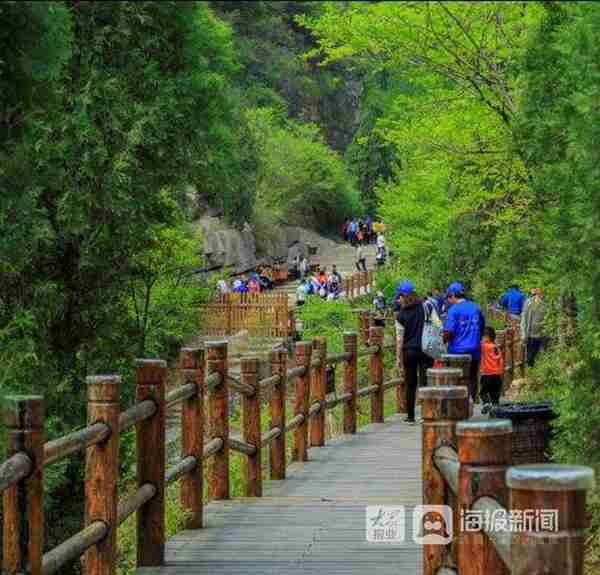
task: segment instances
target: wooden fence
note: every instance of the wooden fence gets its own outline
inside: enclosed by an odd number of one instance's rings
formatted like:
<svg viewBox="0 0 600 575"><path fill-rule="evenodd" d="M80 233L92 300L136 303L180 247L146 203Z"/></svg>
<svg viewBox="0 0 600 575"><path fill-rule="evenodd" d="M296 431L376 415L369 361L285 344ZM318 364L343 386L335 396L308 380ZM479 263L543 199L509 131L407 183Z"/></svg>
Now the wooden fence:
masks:
<svg viewBox="0 0 600 575"><path fill-rule="evenodd" d="M204 334L212 336L229 336L246 329L251 336L262 337L287 338L295 333L294 313L289 304L289 296L288 292L282 292L253 294L247 293L235 293L220 295L217 300L202 307L203 318L202 322ZM372 292L374 288L374 271L358 272L344 279L342 288L347 299L353 299Z"/></svg>
<svg viewBox="0 0 600 575"><path fill-rule="evenodd" d="M287 338L292 332L293 326L290 321L289 307L289 298L286 292L256 294L244 293L234 293L222 295L214 302L209 303L202 308L203 317L202 322L204 333L213 336L222 336L231 335L243 330L247 330L251 336L281 338Z"/></svg>
<svg viewBox="0 0 600 575"><path fill-rule="evenodd" d="M258 381L258 358L242 358L240 380L230 377L227 342L208 342L204 349L182 349L179 365L183 385L165 394L166 364L160 360L137 360L136 404L121 414L119 409L120 377L111 375L88 377L88 427L50 442L44 442L45 415L42 397L33 396L8 398L8 459L0 465L0 489L4 498L3 531L4 535L3 574L52 575L84 555L84 575L114 575L116 568L116 532L120 524L133 514L137 514L137 567L161 566L164 562L165 536L165 486L179 480L181 505L187 512L187 529L203 527L203 469L206 464L210 499L229 499L230 450L245 454L245 496L262 496L261 453L269 449L271 479L286 478L286 432L293 430L293 459L307 461L307 447L325 445L325 412L343 404L343 432L353 434L357 428L357 399L370 398L371 422L383 422L384 391L399 385L399 379L384 380L383 355L383 328L371 327L367 344L360 347L357 333L344 333L344 353L328 354L325 338L295 344L295 367L287 367L287 352L275 350L270 353L271 376ZM44 554L43 470L71 454L85 452L85 528L54 549ZM117 490L119 471L119 437L124 431L136 427L137 490L119 501ZM182 446L181 457L172 467L166 470L165 447L165 412L181 403ZM228 402L230 389L242 395L243 429L241 438L230 435ZM344 363L343 393L327 395L327 366ZM357 380L357 361L360 356L370 356L370 381L360 389ZM270 430L261 433L261 394L270 393ZM294 383L293 414L286 416L287 382Z"/></svg>
<svg viewBox="0 0 600 575"><path fill-rule="evenodd" d="M346 298L350 300L372 292L374 288L374 272L372 271L361 272L357 272L342 280L342 288Z"/></svg>
<svg viewBox="0 0 600 575"><path fill-rule="evenodd" d="M428 369L428 386L419 390L419 400L422 406L422 457L423 505L448 505L451 517L445 519L440 512L434 519L454 526L454 537L446 544L425 540L423 547L423 575L583 575L584 529L586 525L586 492L594 484L594 471L589 467L548 464L519 465L512 467L512 424L509 420L471 418L473 409L465 383L470 367L469 356L448 356L444 358L445 368ZM506 329L498 332L498 340L505 357L504 386L510 385L518 369L525 370L523 348L515 321L510 320Z"/></svg>

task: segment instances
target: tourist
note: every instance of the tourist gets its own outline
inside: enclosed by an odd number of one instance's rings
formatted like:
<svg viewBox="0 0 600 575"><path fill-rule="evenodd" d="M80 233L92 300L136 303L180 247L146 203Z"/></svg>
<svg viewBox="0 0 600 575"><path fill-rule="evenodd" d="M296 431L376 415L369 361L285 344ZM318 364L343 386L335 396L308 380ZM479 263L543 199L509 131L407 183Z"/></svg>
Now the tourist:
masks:
<svg viewBox="0 0 600 575"><path fill-rule="evenodd" d="M261 292L261 286L257 274L253 274L248 282L248 292L254 294L260 294Z"/></svg>
<svg viewBox="0 0 600 575"><path fill-rule="evenodd" d="M335 277L335 281L341 286L343 281L342 278L341 274L337 271L337 266L333 263L330 279Z"/></svg>
<svg viewBox="0 0 600 575"><path fill-rule="evenodd" d="M471 358L468 386L471 398L475 401L477 394L478 374L480 359L482 334L485 328L485 319L479 306L466 298L464 286L457 281L448 286L447 295L449 306L448 315L444 327L444 341L448 343L448 354L469 354Z"/></svg>
<svg viewBox="0 0 600 575"><path fill-rule="evenodd" d="M306 279L302 279L300 284L296 290L296 302L299 307L305 304L306 297L308 290L307 281Z"/></svg>
<svg viewBox="0 0 600 575"><path fill-rule="evenodd" d="M541 288L536 288L532 290L532 295L525 303L522 311L521 322L521 333L522 339L526 342L527 356L527 364L530 368L534 366L538 354L546 346L547 338L544 336L543 329L546 307L543 300Z"/></svg>
<svg viewBox="0 0 600 575"><path fill-rule="evenodd" d="M344 241L348 242L350 238L349 236L350 220L347 218L345 218L344 223L342 229L342 234Z"/></svg>
<svg viewBox="0 0 600 575"><path fill-rule="evenodd" d="M483 414L488 413L493 405L498 405L501 393L503 380L504 368L503 354L496 344L496 334L494 329L490 326L485 328L481 346L481 398L484 405L482 409Z"/></svg>
<svg viewBox="0 0 600 575"><path fill-rule="evenodd" d="M222 296L226 295L226 294L230 293L230 290L226 280L222 278L217 282L217 286L218 294Z"/></svg>
<svg viewBox="0 0 600 575"><path fill-rule="evenodd" d="M367 271L366 262L366 256L363 248L359 243L356 247L355 258L356 256L356 267L358 271Z"/></svg>
<svg viewBox="0 0 600 575"><path fill-rule="evenodd" d="M384 266L385 264L386 252L385 247L379 247L379 245L376 249L376 264L378 268Z"/></svg>
<svg viewBox="0 0 600 575"><path fill-rule="evenodd" d="M425 312L422 299L417 296L413 283L405 279L399 286L397 291L400 305L400 309L397 314L397 320L403 329L402 356L404 371L406 394L407 416L404 421L410 424L415 424L415 410L417 389L420 379L421 385L426 385L426 370L433 366L433 360L422 351L422 336L425 319Z"/></svg>
<svg viewBox="0 0 600 575"><path fill-rule="evenodd" d="M385 327L385 317L387 309L387 303L383 291L378 291L372 303L374 310L374 325L380 327Z"/></svg>
<svg viewBox="0 0 600 575"><path fill-rule="evenodd" d="M239 278L234 281L233 286L233 292L236 293L247 293L248 291L248 286L245 278L244 276L241 278Z"/></svg>
<svg viewBox="0 0 600 575"><path fill-rule="evenodd" d="M301 280L305 278L309 270L309 264L307 259L303 254L300 259L299 266L300 278Z"/></svg>
<svg viewBox="0 0 600 575"><path fill-rule="evenodd" d="M357 221L354 217L350 223L349 228L350 241L353 246L355 246L357 241L356 238L358 231L358 223Z"/></svg>
<svg viewBox="0 0 600 575"><path fill-rule="evenodd" d="M517 285L513 284L501 297L499 301L499 306L513 315L520 317L526 297L524 293L522 293Z"/></svg>

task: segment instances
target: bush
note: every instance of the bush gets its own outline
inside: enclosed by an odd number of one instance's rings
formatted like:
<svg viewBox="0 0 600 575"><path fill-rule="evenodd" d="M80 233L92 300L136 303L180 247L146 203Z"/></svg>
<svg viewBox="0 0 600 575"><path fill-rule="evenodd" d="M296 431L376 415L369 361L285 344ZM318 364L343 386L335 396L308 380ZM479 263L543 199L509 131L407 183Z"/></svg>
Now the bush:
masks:
<svg viewBox="0 0 600 575"><path fill-rule="evenodd" d="M254 222L260 224L266 213L272 214L266 219L290 225L305 226L327 233L340 228L345 217L362 212L358 190L341 157L326 145L315 125L287 121L271 109L257 109L247 112L253 135L258 144L260 161Z"/></svg>

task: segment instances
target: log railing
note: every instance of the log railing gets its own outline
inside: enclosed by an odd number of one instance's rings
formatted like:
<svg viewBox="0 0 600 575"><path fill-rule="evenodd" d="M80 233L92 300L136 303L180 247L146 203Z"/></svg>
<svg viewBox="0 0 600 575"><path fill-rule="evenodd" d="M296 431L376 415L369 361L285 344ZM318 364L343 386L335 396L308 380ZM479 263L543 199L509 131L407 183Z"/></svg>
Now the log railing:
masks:
<svg viewBox="0 0 600 575"><path fill-rule="evenodd" d="M372 292L374 289L374 271L370 270L365 272L356 272L342 280L342 289L346 296L346 298L350 300Z"/></svg>
<svg viewBox="0 0 600 575"><path fill-rule="evenodd" d="M227 342L209 342L204 349L182 349L178 366L183 382L180 386L166 394L166 362L159 360L138 360L136 370L136 404L120 413L120 377L111 375L87 377L87 427L55 440L44 442L45 415L41 396L16 396L8 399L10 407L6 415L8 457L0 466L0 490L3 494L3 574L51 575L85 555L84 570L85 575L114 575L116 568L118 526L135 513L137 517L137 567L161 566L164 562L165 532L165 488L169 483L179 482L180 500L189 529L203 527L203 479L206 465L209 499L229 499L230 450L245 455L244 480L246 497L262 496L261 450L270 449L270 478L284 480L286 473L286 432L293 432L293 460L307 461L308 447L325 445L325 410L343 405L343 432L351 434L357 430L357 398L370 397L371 422L383 421L383 392L400 384L400 379L383 380L383 327L370 327L368 345L359 351L357 333L344 333L344 352L327 355L327 342L322 338L295 344L295 367L287 368L287 354L276 349L270 356L272 376L258 380L258 358L242 358L240 381L228 375ZM43 553L43 469L75 453L85 453L85 524L82 530L47 553ZM136 427L137 487L131 495L118 499L120 434ZM181 403L181 457L167 470L165 448L165 416L167 408ZM229 387L242 395L242 437L229 435ZM343 393L329 398L326 393L326 366L344 363ZM357 360L362 355L369 356L370 385L358 390ZM261 393L270 390L269 430L261 433ZM293 413L286 417L287 381L294 382Z"/></svg>
<svg viewBox="0 0 600 575"><path fill-rule="evenodd" d="M452 385L431 385L419 391L423 412L423 505L448 505L455 534L449 545L423 544L424 575L520 575L543 573L550 575L582 575L583 568L586 491L593 486L594 474L591 467L545 464L511 466L511 444L512 425L509 420L469 418L470 407L467 387ZM450 377L458 378L458 374L446 374Z"/></svg>

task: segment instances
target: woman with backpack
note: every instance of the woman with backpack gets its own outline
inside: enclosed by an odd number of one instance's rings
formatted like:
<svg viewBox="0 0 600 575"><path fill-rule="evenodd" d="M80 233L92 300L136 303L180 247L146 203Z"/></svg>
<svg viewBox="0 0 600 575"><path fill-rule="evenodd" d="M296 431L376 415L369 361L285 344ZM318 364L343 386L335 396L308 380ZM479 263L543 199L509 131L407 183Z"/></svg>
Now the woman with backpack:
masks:
<svg viewBox="0 0 600 575"><path fill-rule="evenodd" d="M411 424L415 424L415 411L417 388L420 380L422 385L426 385L426 371L433 366L433 360L422 351L422 336L425 323L426 313L423 300L417 295L413 283L405 279L398 287L397 291L400 308L397 314L397 320L403 329L402 357L404 370L406 395L407 415L405 422Z"/></svg>

